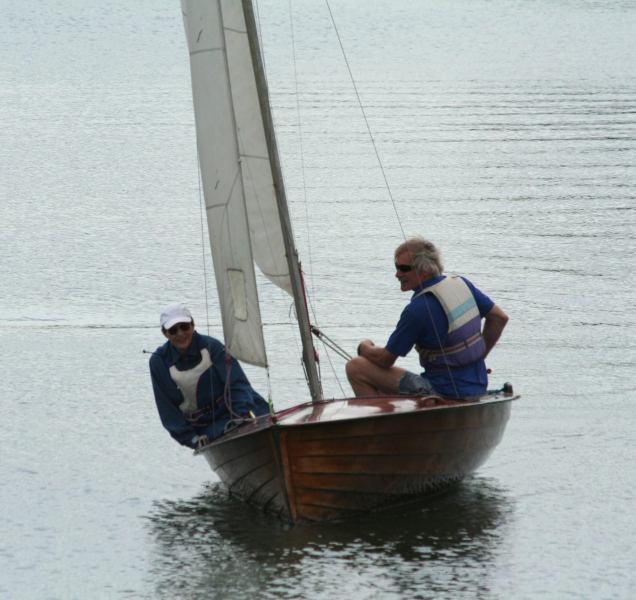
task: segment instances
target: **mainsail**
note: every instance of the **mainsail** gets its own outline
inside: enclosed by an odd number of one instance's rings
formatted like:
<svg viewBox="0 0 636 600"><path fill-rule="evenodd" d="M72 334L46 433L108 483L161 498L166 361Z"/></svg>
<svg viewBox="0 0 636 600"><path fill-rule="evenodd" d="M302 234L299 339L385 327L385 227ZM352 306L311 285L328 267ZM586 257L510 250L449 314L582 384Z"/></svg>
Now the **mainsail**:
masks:
<svg viewBox="0 0 636 600"><path fill-rule="evenodd" d="M197 141L213 262L221 309L225 343L230 353L240 360L263 367L267 365L253 261L269 280L291 294L292 291L273 179L247 34L242 3L238 0L181 0L190 58Z"/></svg>

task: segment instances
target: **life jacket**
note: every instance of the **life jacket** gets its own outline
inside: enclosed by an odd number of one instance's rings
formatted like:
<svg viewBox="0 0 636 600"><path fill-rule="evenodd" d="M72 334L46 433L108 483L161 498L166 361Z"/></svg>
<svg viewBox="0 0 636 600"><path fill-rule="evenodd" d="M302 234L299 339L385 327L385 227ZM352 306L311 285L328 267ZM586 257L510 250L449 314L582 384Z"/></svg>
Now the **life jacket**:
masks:
<svg viewBox="0 0 636 600"><path fill-rule="evenodd" d="M191 369L187 370L178 370L174 365L169 368L169 373L172 379L181 393L184 399L178 407L186 417L191 419L198 411L197 392L199 381L201 377L212 365L210 354L207 348L201 348L201 361Z"/></svg>
<svg viewBox="0 0 636 600"><path fill-rule="evenodd" d="M416 349L419 354L421 364L428 372L465 367L483 358L486 351L485 343L481 331L481 317L473 295L468 286L462 278L457 276L448 276L439 282L420 291L416 297L426 294L433 294L440 303L448 319L448 329L443 347L430 348L416 345ZM446 332L438 332L441 340Z"/></svg>

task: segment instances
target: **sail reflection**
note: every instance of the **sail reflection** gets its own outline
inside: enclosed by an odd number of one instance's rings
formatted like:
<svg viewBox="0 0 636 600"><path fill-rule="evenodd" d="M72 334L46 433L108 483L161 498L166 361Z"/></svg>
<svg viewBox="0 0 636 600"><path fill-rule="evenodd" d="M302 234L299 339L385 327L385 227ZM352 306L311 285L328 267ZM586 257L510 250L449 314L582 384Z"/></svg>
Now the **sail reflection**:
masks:
<svg viewBox="0 0 636 600"><path fill-rule="evenodd" d="M313 594L318 587L324 595L343 597L351 585L351 597L363 597L369 593L381 593L383 597L397 597L418 591L452 590L485 589L498 549L505 538L515 505L505 491L493 480L475 476L449 492L423 503L387 513L378 513L348 522L290 527L230 497L220 484L209 484L201 494L188 501L166 501L157 503L148 517L150 532L155 540L151 569L158 596L207 594L211 597L296 597Z"/></svg>

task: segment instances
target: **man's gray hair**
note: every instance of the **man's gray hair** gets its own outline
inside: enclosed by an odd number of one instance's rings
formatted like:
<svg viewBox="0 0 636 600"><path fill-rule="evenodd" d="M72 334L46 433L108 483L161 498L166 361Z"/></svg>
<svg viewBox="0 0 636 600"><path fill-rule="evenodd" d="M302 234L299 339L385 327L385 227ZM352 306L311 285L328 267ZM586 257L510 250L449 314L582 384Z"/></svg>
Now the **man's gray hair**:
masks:
<svg viewBox="0 0 636 600"><path fill-rule="evenodd" d="M434 276L441 275L443 271L443 266L439 249L430 241L420 236L415 236L409 238L399 245L395 251L395 257L406 251L410 252L412 259L412 266L420 273L426 273Z"/></svg>

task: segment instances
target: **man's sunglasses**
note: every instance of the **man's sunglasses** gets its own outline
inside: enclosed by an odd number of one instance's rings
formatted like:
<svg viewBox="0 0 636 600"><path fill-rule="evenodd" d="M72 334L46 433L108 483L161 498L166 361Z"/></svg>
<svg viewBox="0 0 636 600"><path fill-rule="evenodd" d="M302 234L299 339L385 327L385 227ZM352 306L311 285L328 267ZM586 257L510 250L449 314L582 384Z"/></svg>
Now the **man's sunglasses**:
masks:
<svg viewBox="0 0 636 600"><path fill-rule="evenodd" d="M166 330L170 335L176 335L179 330L183 332L187 332L191 329L192 325L192 323L179 323L175 325Z"/></svg>
<svg viewBox="0 0 636 600"><path fill-rule="evenodd" d="M401 264L395 263L395 267L397 271L405 273L413 270L413 266L409 264Z"/></svg>

